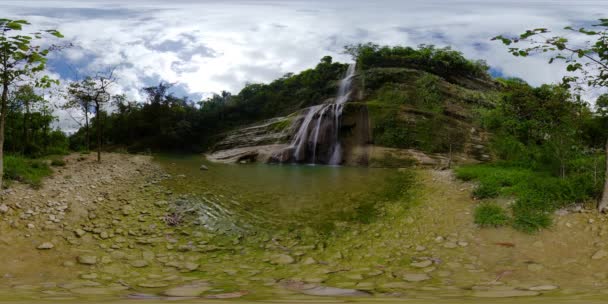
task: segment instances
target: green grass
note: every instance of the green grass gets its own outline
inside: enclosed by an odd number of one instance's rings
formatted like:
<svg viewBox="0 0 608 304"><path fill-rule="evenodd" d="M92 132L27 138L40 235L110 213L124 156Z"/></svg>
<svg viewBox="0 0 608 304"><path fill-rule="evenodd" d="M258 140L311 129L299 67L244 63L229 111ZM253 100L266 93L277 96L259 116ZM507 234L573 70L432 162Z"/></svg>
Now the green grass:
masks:
<svg viewBox="0 0 608 304"><path fill-rule="evenodd" d="M8 155L4 157L4 177L10 182L11 180L25 183L30 185L35 188L41 187L43 178L52 174L52 171L46 162L40 160L30 159L18 156Z"/></svg>
<svg viewBox="0 0 608 304"><path fill-rule="evenodd" d="M474 222L478 225L482 227L497 227L506 225L509 223L510 219L505 210L501 207L493 203L482 203L476 207L474 214Z"/></svg>
<svg viewBox="0 0 608 304"><path fill-rule="evenodd" d="M464 166L456 169L456 177L466 181L477 181L479 184L473 192L473 196L478 199L486 199L498 197L511 197L515 199L515 203L509 208L513 219L511 223L515 229L526 232L534 232L551 226L551 213L556 210L572 204L585 202L595 199L600 190L597 185L593 185L593 178L582 173L573 173L564 178L553 176L547 172L532 170L526 168L501 164L483 164L477 165Z"/></svg>

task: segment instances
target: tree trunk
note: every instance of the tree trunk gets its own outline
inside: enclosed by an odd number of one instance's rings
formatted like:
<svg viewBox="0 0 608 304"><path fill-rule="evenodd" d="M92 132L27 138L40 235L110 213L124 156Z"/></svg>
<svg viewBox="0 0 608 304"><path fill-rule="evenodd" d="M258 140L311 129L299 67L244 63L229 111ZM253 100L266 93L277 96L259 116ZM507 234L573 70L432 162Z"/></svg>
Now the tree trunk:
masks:
<svg viewBox="0 0 608 304"><path fill-rule="evenodd" d="M90 140L89 127L88 110L85 110L85 130L86 132L85 136L86 150L87 152L90 151Z"/></svg>
<svg viewBox="0 0 608 304"><path fill-rule="evenodd" d="M28 151L29 147L29 134L28 130L29 112L29 102L25 101L26 112L25 112L23 120L23 136L24 142L23 149L22 153L25 155Z"/></svg>
<svg viewBox="0 0 608 304"><path fill-rule="evenodd" d="M605 148L606 162L605 177L603 191L602 197L598 205L598 210L601 212L607 211L605 210L608 209L608 139L607 139Z"/></svg>
<svg viewBox="0 0 608 304"><path fill-rule="evenodd" d="M0 120L0 192L2 189L4 166L3 158L4 152L4 140L5 136L4 135L6 112L8 96L8 92L9 86L8 82L6 80L3 84L3 89L1 97Z"/></svg>
<svg viewBox="0 0 608 304"><path fill-rule="evenodd" d="M101 119L100 107L99 103L96 103L96 108L97 128L97 160L100 164L101 160L101 134L102 126Z"/></svg>

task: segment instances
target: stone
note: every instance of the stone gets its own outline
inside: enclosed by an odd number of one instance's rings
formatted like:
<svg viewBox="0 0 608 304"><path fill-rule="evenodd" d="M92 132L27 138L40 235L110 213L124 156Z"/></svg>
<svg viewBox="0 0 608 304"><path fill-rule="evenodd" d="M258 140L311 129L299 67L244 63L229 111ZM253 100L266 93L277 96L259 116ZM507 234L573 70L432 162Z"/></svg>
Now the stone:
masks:
<svg viewBox="0 0 608 304"><path fill-rule="evenodd" d="M503 298L518 297L537 296L541 294L537 291L521 290L487 290L485 291L475 291L472 295L473 297L488 298Z"/></svg>
<svg viewBox="0 0 608 304"><path fill-rule="evenodd" d="M119 291L128 289L128 287L121 286L119 287L85 287L70 289L70 292L77 294L86 295L108 295L115 294Z"/></svg>
<svg viewBox="0 0 608 304"><path fill-rule="evenodd" d="M132 207L128 205L123 205L121 209L123 216L127 216L132 213L133 209Z"/></svg>
<svg viewBox="0 0 608 304"><path fill-rule="evenodd" d="M147 266L149 265L148 261L144 260L135 260L130 263L132 267L138 268L142 268Z"/></svg>
<svg viewBox="0 0 608 304"><path fill-rule="evenodd" d="M97 262L97 257L95 256L91 256L86 255L82 256L78 256L77 259L78 263L85 265L95 265Z"/></svg>
<svg viewBox="0 0 608 304"><path fill-rule="evenodd" d="M205 296L205 298L210 299L227 299L238 298L246 295L250 293L247 291L236 291L238 292L225 293L209 295Z"/></svg>
<svg viewBox="0 0 608 304"><path fill-rule="evenodd" d="M452 249L458 247L458 245L456 243L452 242L447 242L442 246L449 249Z"/></svg>
<svg viewBox="0 0 608 304"><path fill-rule="evenodd" d="M211 288L207 283L199 282L200 283L195 283L187 285L184 285L168 289L163 292L163 295L171 297L197 297L206 291L210 290Z"/></svg>
<svg viewBox="0 0 608 304"><path fill-rule="evenodd" d="M206 171L209 170L207 166L206 165L202 165L198 168L202 171Z"/></svg>
<svg viewBox="0 0 608 304"><path fill-rule="evenodd" d="M600 249L592 255L591 259L595 260L602 259L608 256L608 252L606 250Z"/></svg>
<svg viewBox="0 0 608 304"><path fill-rule="evenodd" d="M310 265L315 264L318 262L315 259L311 257L308 257L303 260L302 259L302 264L306 265Z"/></svg>
<svg viewBox="0 0 608 304"><path fill-rule="evenodd" d="M412 282L419 282L429 280L432 278L430 276L424 273L407 273L402 276L402 277L405 281Z"/></svg>
<svg viewBox="0 0 608 304"><path fill-rule="evenodd" d="M283 265L287 264L291 264L295 262L295 259L292 257L286 254L278 254L271 257L270 262L272 264Z"/></svg>
<svg viewBox="0 0 608 304"><path fill-rule="evenodd" d="M409 264L413 267L420 268L425 268L430 266L434 263L433 262L429 260L426 260L422 261Z"/></svg>
<svg viewBox="0 0 608 304"><path fill-rule="evenodd" d="M389 282L387 283L381 284L380 287L384 289L411 289L415 287L415 286L409 283L405 282Z"/></svg>
<svg viewBox="0 0 608 304"><path fill-rule="evenodd" d="M198 269L200 265L196 263L191 262L187 262L182 265L181 266L180 268L185 271L190 271L188 272L194 271Z"/></svg>
<svg viewBox="0 0 608 304"><path fill-rule="evenodd" d="M73 232L77 235L75 236L81 237L85 235L86 233L87 232L81 229L77 229Z"/></svg>
<svg viewBox="0 0 608 304"><path fill-rule="evenodd" d="M109 236L107 232L104 231L99 234L99 235L101 239L105 239L104 240L109 238Z"/></svg>
<svg viewBox="0 0 608 304"><path fill-rule="evenodd" d="M167 283L159 282L143 282L138 284L139 287L148 288L158 288L167 287L168 285Z"/></svg>
<svg viewBox="0 0 608 304"><path fill-rule="evenodd" d="M559 287L554 285L538 285L540 286L535 286L528 288L528 290L535 291L549 291L559 289Z"/></svg>
<svg viewBox="0 0 608 304"><path fill-rule="evenodd" d="M37 249L42 250L48 250L54 248L54 245L52 243L48 242L44 242L38 246Z"/></svg>
<svg viewBox="0 0 608 304"><path fill-rule="evenodd" d="M328 296L332 297L347 296L368 296L368 293L360 290L331 287L321 286L317 286L315 287L306 289L302 289L301 292L308 295L317 296Z"/></svg>
<svg viewBox="0 0 608 304"><path fill-rule="evenodd" d="M9 211L9 207L5 204L1 204L3 205L0 205L0 213L4 213L3 214L8 212Z"/></svg>
<svg viewBox="0 0 608 304"><path fill-rule="evenodd" d="M64 267L71 267L75 266L75 263L72 261L64 261L63 264Z"/></svg>

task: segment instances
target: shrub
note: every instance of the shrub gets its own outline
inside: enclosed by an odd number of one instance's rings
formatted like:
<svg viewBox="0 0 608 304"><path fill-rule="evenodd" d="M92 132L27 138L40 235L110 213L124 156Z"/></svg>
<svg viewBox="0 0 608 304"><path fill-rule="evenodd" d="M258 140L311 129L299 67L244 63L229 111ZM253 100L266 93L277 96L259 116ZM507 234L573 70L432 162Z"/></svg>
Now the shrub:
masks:
<svg viewBox="0 0 608 304"><path fill-rule="evenodd" d="M549 214L545 212L527 208L523 208L514 206L513 210L514 218L513 223L513 227L521 231L529 233L533 233L545 228L551 227L552 222L551 218Z"/></svg>
<svg viewBox="0 0 608 304"><path fill-rule="evenodd" d="M478 186L477 186L473 192L473 196L478 199L481 199L494 198L498 196L500 191L500 186L494 182L483 182Z"/></svg>
<svg viewBox="0 0 608 304"><path fill-rule="evenodd" d="M474 212L474 222L478 225L482 227L497 227L505 225L510 221L509 217L503 208L495 204L491 203L484 203L477 206Z"/></svg>
<svg viewBox="0 0 608 304"><path fill-rule="evenodd" d="M29 159L22 157L8 155L4 157L4 177L9 180L14 180L26 183L36 188L41 186L43 178L51 174L53 172L46 163L42 161Z"/></svg>

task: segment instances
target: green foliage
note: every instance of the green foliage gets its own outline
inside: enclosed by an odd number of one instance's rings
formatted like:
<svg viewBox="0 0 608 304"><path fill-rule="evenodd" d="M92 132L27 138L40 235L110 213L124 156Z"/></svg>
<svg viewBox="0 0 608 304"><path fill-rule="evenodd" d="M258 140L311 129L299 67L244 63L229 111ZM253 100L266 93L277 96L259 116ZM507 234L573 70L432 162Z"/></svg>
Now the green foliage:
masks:
<svg viewBox="0 0 608 304"><path fill-rule="evenodd" d="M422 70L444 77L474 77L489 78L487 71L490 67L483 61L471 61L467 59L459 52L448 47L444 48L437 48L432 45L421 45L416 49L410 47L394 46L381 46L371 43L364 44L350 45L345 47L345 52L351 55L363 69L375 67L404 67Z"/></svg>
<svg viewBox="0 0 608 304"><path fill-rule="evenodd" d="M507 163L495 164L463 166L456 169L456 177L468 181L474 180L479 182L479 187L474 191L474 195L481 199L503 196L515 197L516 201L511 208L513 215L513 227L526 232L533 232L549 226L551 222L550 213L557 209L576 203L580 203L595 199L601 191L601 184L593 179L589 172L581 167L579 172L574 172L565 178L556 177L546 172L516 166ZM582 160L578 159L578 163L588 163L593 161L589 159Z"/></svg>
<svg viewBox="0 0 608 304"><path fill-rule="evenodd" d="M600 19L594 31L583 28L576 29L569 26L564 29L570 31L569 38L558 36L548 37L549 30L545 28L540 28L528 30L524 33L513 37L507 37L500 35L493 38L508 46L508 50L513 56L524 57L541 54L545 55L550 54L549 64L558 61L565 63L567 72L574 73L563 77L563 84L569 88L573 86L579 90L581 82L589 86L604 87L608 86L608 24L605 19ZM513 46L519 43L523 43L524 47L520 48ZM534 39L543 34L542 39Z"/></svg>
<svg viewBox="0 0 608 304"><path fill-rule="evenodd" d="M320 103L336 94L338 81L346 71L347 65L333 62L331 57L325 56L314 69L306 70L298 74L288 74L268 84L248 84L236 96L224 91L200 102L194 102L186 98L178 97L171 94L171 84L162 82L156 86L144 88L144 92L148 95L148 102L144 104L128 101L125 96L113 96L113 102L118 110L104 117L103 132L105 139L103 144L111 146L127 146L130 151L159 150L173 150L199 152L212 145L227 130L261 120L289 114L305 107ZM82 128L70 138L70 147L76 151L86 146L86 130ZM95 117L91 122L90 132L97 132L98 122ZM274 127L286 127L287 121Z"/></svg>
<svg viewBox="0 0 608 304"><path fill-rule="evenodd" d="M514 216L513 225L514 228L527 233L533 233L538 231L542 229L550 227L552 223L552 220L549 214L545 212L532 209L521 208L514 208L513 211Z"/></svg>
<svg viewBox="0 0 608 304"><path fill-rule="evenodd" d="M510 219L505 210L501 207L495 204L491 203L482 203L475 208L474 215L474 223L482 227L497 227L506 225L509 223Z"/></svg>
<svg viewBox="0 0 608 304"><path fill-rule="evenodd" d="M488 181L477 186L472 193L475 198L479 199L483 199L494 198L498 196L500 191L500 186L496 183L493 181Z"/></svg>
<svg viewBox="0 0 608 304"><path fill-rule="evenodd" d="M41 186L43 178L52 174L52 171L44 161L30 159L18 156L10 155L6 155L4 158L4 177L8 180L13 180L29 184L36 188Z"/></svg>
<svg viewBox="0 0 608 304"><path fill-rule="evenodd" d="M282 119L284 120L277 121L270 125L269 129L276 132L280 132L285 130L291 126L292 122L292 120L290 119Z"/></svg>

